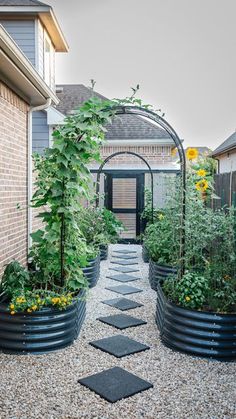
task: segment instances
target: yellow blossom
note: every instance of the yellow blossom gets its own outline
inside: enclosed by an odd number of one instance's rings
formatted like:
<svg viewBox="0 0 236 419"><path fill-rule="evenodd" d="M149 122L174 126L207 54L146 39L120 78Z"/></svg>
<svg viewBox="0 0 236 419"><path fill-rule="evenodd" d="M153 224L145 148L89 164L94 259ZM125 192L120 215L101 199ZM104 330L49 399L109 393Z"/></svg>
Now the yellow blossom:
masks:
<svg viewBox="0 0 236 419"><path fill-rule="evenodd" d="M32 311L36 311L37 309L37 305L34 305L31 307Z"/></svg>
<svg viewBox="0 0 236 419"><path fill-rule="evenodd" d="M15 314L15 311L11 311L10 314L13 315Z"/></svg>
<svg viewBox="0 0 236 419"><path fill-rule="evenodd" d="M38 305L39 304L41 303L41 299L39 297L37 300Z"/></svg>
<svg viewBox="0 0 236 419"><path fill-rule="evenodd" d="M186 157L187 155L188 160L193 160L197 158L199 153L197 149L195 148L188 148L186 152Z"/></svg>
<svg viewBox="0 0 236 419"><path fill-rule="evenodd" d="M203 179L199 181L195 184L197 190L202 192L206 190L207 188L208 190L208 181L205 179Z"/></svg>
<svg viewBox="0 0 236 419"><path fill-rule="evenodd" d="M165 217L164 216L163 214L159 214L158 218L160 219L158 220L161 220Z"/></svg>
<svg viewBox="0 0 236 419"><path fill-rule="evenodd" d="M14 304L10 304L10 308L12 311L15 307L15 305Z"/></svg>
<svg viewBox="0 0 236 419"><path fill-rule="evenodd" d="M32 311L29 307L27 310L28 313L31 313Z"/></svg>
<svg viewBox="0 0 236 419"><path fill-rule="evenodd" d="M201 177L205 177L207 173L204 169L200 169L197 171L197 175Z"/></svg>
<svg viewBox="0 0 236 419"><path fill-rule="evenodd" d="M186 296L185 299L188 303L191 299L189 296Z"/></svg>

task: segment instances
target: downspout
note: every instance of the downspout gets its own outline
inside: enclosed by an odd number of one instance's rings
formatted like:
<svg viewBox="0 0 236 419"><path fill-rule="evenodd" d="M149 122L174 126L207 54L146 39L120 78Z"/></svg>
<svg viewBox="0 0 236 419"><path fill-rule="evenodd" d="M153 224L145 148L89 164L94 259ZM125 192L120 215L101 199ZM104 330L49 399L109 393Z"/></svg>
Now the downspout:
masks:
<svg viewBox="0 0 236 419"><path fill-rule="evenodd" d="M30 107L28 114L28 230L27 234L28 238L28 251L31 246L31 242L32 242L31 238L32 226L32 210L31 206L32 192L32 185L33 181L32 170L32 116L33 112L45 110L50 106L52 102L52 98L48 98L46 102L42 105L33 107Z"/></svg>

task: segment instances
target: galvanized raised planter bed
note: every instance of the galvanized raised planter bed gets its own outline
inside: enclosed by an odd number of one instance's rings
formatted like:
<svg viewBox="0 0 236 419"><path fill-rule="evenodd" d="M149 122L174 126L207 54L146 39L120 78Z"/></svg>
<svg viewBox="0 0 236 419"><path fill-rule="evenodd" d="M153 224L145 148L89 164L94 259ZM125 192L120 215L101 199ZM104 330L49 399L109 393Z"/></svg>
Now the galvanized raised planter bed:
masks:
<svg viewBox="0 0 236 419"><path fill-rule="evenodd" d="M146 249L145 244L142 244L142 257L144 262L147 263L148 263L150 259L149 256L148 250Z"/></svg>
<svg viewBox="0 0 236 419"><path fill-rule="evenodd" d="M178 306L167 300L163 292L160 283L157 286L157 300L156 321L160 331L161 341L168 347L174 350L200 357L206 357L221 361L236 361L236 314L222 314L211 312L206 312L186 309Z"/></svg>
<svg viewBox="0 0 236 419"><path fill-rule="evenodd" d="M108 256L108 245L100 245L100 259L101 261L106 260L107 260Z"/></svg>
<svg viewBox="0 0 236 419"><path fill-rule="evenodd" d="M98 255L98 256L90 261L87 267L83 268L82 269L83 272L88 281L89 287L90 288L95 287L99 278L100 272L100 255Z"/></svg>
<svg viewBox="0 0 236 419"><path fill-rule="evenodd" d="M157 289L157 285L160 281L163 282L168 276L177 274L177 268L165 265L161 265L154 261L150 259L149 264L149 282L152 289L156 291Z"/></svg>
<svg viewBox="0 0 236 419"><path fill-rule="evenodd" d="M10 315L7 302L0 303L0 351L5 353L20 354L41 354L61 349L71 345L78 336L85 317L86 309L85 292L81 291L76 299L75 297L73 304L69 306L64 310L59 310L52 307L43 308L42 310L29 313L18 313Z"/></svg>

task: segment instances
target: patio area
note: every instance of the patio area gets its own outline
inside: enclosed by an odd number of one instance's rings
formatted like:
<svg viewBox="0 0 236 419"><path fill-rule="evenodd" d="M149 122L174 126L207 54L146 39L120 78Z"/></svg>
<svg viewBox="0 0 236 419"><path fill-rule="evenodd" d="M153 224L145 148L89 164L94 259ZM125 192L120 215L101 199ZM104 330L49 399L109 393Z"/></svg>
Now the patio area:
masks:
<svg viewBox="0 0 236 419"><path fill-rule="evenodd" d="M211 418L234 418L236 414L235 403L236 396L235 385L235 364L200 359L171 351L161 344L157 327L155 322L156 292L151 289L148 280L148 265L142 261L140 245L109 245L109 259L101 263L101 272L97 286L90 290L87 303L87 315L80 335L73 345L63 350L45 355L31 355L21 356L0 354L1 371L0 398L1 419L34 417L47 419L52 418L101 418L105 419L128 418L169 418ZM119 367L152 384L152 388L112 404L84 386L78 383L78 380L114 367ZM124 284L143 290L127 295L118 294L105 288L125 285L107 277L119 273L110 269L118 266L113 263L121 248L136 252L138 264L134 265L137 270L128 275L141 278ZM110 337L116 335L124 335L150 347L150 349L119 358L92 346L88 343L100 339ZM119 330L98 320L97 317L119 314L124 313L147 322L136 327L129 327L124 330ZM130 299L144 305L127 311L121 311L101 302L120 297Z"/></svg>

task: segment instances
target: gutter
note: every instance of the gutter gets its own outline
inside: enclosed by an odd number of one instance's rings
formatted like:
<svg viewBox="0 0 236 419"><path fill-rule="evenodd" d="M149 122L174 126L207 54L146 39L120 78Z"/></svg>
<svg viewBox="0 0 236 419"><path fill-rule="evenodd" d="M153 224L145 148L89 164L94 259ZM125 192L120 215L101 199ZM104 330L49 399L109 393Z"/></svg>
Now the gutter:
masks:
<svg viewBox="0 0 236 419"><path fill-rule="evenodd" d="M28 245L28 252L32 244L31 234L32 232L32 211L31 202L33 193L32 192L33 188L32 163L32 116L33 112L45 110L51 106L52 100L51 98L48 98L44 104L39 106L31 107L28 113L28 199L28 227L27 235L28 239L27 241Z"/></svg>

